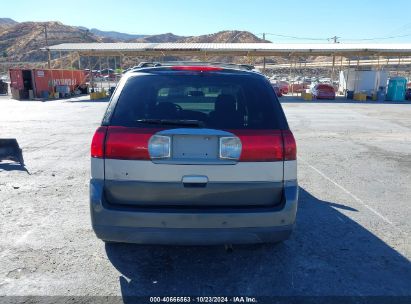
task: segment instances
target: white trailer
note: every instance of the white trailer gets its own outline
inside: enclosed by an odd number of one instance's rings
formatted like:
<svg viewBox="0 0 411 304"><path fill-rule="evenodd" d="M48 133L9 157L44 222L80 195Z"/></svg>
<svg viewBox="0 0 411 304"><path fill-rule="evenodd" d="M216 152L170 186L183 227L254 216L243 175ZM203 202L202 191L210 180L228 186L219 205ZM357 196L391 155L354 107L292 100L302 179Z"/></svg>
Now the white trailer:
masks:
<svg viewBox="0 0 411 304"><path fill-rule="evenodd" d="M378 91L380 87L383 87L384 92L387 86L388 76L388 72L383 70L378 70L374 69L370 70L358 70L351 68L340 72L339 87L338 91L344 94L348 91L361 92L365 93L369 96Z"/></svg>

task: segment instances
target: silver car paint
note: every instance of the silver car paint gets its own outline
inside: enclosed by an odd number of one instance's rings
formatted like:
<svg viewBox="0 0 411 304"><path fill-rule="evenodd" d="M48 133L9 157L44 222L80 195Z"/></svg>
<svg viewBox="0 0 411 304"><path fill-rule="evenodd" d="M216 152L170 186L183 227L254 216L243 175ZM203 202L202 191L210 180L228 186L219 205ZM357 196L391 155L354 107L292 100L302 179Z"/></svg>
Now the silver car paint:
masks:
<svg viewBox="0 0 411 304"><path fill-rule="evenodd" d="M292 181L286 181L284 189L284 196L285 202L281 209L269 208L249 210L237 211L233 210L219 211L206 211L166 209L157 210L153 209L137 209L132 211L126 210L112 210L104 206L103 197L104 186L101 180L91 180L90 187L90 197L92 220L93 226L148 228L235 228L268 227L289 227L294 224L296 215L298 196L298 185L296 180Z"/></svg>
<svg viewBox="0 0 411 304"><path fill-rule="evenodd" d="M104 159L96 158L91 158L91 178L104 179ZM284 162L284 180L297 180L297 161L293 160ZM113 167L119 165L118 170L127 168L126 164L122 161L116 160L106 160L108 167L112 169L106 178L109 179L116 179L115 170ZM274 163L267 163L263 162L261 163L237 163L241 166L236 168L236 170L241 167L241 169L260 169L270 167L270 164L276 164ZM152 174L144 175L143 178L140 174L140 180L137 174L133 177L121 173L120 180L156 181L148 178L152 178ZM140 170L150 172L150 169L154 167L155 164L149 164L151 161L139 161L137 165L142 165ZM253 179L253 174L247 174L247 178L241 181L279 181L279 178L269 179ZM197 174L186 174L180 173L180 180L186 175L190 176L194 175L207 176L203 173ZM272 170L279 169L278 163L277 165L272 166ZM232 176L230 181L236 181L235 176ZM197 170L205 166L197 166ZM124 161L128 163L132 161ZM131 170L123 170L127 172ZM206 179L210 179L208 175ZM238 182L240 178L236 178ZM194 170L192 167L190 170Z"/></svg>
<svg viewBox="0 0 411 304"><path fill-rule="evenodd" d="M291 161L285 161L284 164L284 181L293 180L297 180L297 161L295 160Z"/></svg>
<svg viewBox="0 0 411 304"><path fill-rule="evenodd" d="M97 179L104 180L104 159L98 158L93 158L92 156L91 161L91 169L90 174L92 179Z"/></svg>
<svg viewBox="0 0 411 304"><path fill-rule="evenodd" d="M257 182L266 181L279 182L283 180L284 162L239 162L233 165L200 165L156 164L151 161L139 160L127 160L105 159L105 178L109 180L140 181L155 182L180 182L183 176L190 175L201 175L206 176L210 182Z"/></svg>

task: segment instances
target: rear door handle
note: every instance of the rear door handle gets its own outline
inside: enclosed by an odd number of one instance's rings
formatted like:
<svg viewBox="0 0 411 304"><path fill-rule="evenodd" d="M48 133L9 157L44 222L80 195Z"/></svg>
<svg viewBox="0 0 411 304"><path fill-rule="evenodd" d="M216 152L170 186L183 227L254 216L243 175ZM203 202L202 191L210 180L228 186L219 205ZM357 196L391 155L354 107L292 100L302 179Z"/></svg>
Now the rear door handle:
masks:
<svg viewBox="0 0 411 304"><path fill-rule="evenodd" d="M201 184L208 183L208 178L207 176L195 175L186 175L182 177L182 183L197 183Z"/></svg>
<svg viewBox="0 0 411 304"><path fill-rule="evenodd" d="M204 185L208 183L208 178L207 176L197 175L186 175L182 177L182 183L186 185L198 184L200 185L200 184Z"/></svg>

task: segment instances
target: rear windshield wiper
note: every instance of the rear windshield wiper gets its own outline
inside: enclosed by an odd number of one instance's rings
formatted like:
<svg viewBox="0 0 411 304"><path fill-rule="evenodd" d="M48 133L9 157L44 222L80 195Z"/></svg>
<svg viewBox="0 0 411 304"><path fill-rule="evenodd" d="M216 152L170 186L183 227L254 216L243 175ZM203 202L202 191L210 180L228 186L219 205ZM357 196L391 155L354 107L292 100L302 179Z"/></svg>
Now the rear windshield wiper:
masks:
<svg viewBox="0 0 411 304"><path fill-rule="evenodd" d="M200 128L204 127L204 123L203 121L195 120L175 119L137 119L136 122L141 123L147 124L162 125L168 125L185 126L200 127Z"/></svg>

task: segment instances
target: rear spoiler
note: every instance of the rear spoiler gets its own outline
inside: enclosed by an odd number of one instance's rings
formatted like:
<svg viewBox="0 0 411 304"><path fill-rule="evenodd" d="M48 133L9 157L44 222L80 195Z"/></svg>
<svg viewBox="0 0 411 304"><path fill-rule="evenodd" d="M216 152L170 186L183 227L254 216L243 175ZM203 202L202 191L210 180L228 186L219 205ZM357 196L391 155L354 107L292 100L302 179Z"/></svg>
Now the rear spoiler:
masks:
<svg viewBox="0 0 411 304"><path fill-rule="evenodd" d="M143 68L152 67L159 67L182 66L208 66L225 68L232 69L251 71L255 70L255 67L252 65L227 63L213 62L191 61L172 61L168 62L143 62L127 71L136 71Z"/></svg>

